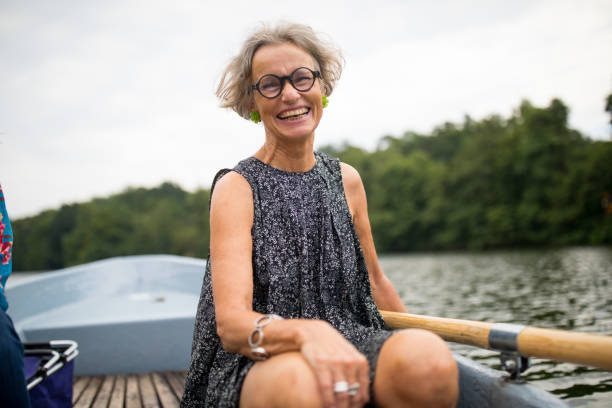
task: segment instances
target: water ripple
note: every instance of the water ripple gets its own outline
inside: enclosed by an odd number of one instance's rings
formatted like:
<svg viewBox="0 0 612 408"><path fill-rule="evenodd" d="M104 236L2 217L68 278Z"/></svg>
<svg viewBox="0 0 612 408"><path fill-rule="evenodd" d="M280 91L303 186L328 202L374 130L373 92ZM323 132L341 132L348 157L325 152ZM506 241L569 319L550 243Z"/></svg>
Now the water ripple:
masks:
<svg viewBox="0 0 612 408"><path fill-rule="evenodd" d="M549 328L568 329L591 333L612 334L612 248L570 248L557 250L507 251L480 253L410 254L381 257L381 265L397 289L402 299L411 313L494 322L510 322ZM612 373L571 364L533 359L532 366L525 374L527 380L565 399L573 406L604 407L612 406ZM451 349L493 368L500 369L498 353L462 345L452 344Z"/></svg>

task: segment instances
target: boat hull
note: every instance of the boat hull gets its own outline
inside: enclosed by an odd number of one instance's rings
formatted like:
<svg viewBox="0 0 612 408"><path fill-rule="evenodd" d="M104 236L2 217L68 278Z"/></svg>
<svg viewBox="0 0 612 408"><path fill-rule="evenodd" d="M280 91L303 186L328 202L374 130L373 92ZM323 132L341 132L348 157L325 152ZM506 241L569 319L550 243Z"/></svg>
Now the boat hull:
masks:
<svg viewBox="0 0 612 408"><path fill-rule="evenodd" d="M520 383L510 380L508 374L488 368L460 355L453 354L458 364L460 381L460 393L458 407L472 408L483 407L511 408L515 407L534 408L549 407L553 408L568 407L566 403L546 391L526 383Z"/></svg>
<svg viewBox="0 0 612 408"><path fill-rule="evenodd" d="M76 341L79 345L80 354L75 364L75 375L84 375L144 372L162 370L180 371L188 368L196 309L206 263L201 260L173 256L153 255L115 258L44 274L41 278L16 285L7 291L11 305L10 312L22 341L47 341L51 339L68 339Z"/></svg>

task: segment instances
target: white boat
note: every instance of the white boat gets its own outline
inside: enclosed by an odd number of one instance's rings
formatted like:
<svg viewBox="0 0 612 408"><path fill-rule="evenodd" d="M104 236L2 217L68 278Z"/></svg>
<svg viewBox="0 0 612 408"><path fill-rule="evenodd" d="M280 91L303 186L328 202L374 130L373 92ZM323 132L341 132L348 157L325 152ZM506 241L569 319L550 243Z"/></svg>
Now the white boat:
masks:
<svg viewBox="0 0 612 408"><path fill-rule="evenodd" d="M6 290L10 301L10 313L22 341L46 341L52 339L69 339L78 342L80 354L75 364L75 374L81 375L168 370L185 370L189 362L194 321L206 261L190 258L160 255L113 258L47 273L21 284L17 284Z"/></svg>

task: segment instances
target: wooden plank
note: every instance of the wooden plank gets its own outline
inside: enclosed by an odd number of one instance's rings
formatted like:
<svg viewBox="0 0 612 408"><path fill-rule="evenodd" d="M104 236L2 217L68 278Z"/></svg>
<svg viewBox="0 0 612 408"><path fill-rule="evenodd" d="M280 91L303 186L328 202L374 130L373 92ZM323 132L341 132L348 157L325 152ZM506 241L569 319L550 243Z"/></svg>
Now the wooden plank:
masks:
<svg viewBox="0 0 612 408"><path fill-rule="evenodd" d="M141 395L142 404L143 408L159 408L159 404L156 392L154 387L149 373L140 373L138 377Z"/></svg>
<svg viewBox="0 0 612 408"><path fill-rule="evenodd" d="M180 404L179 405L179 400L164 377L159 373L153 373L152 375L153 383L157 392L160 402L163 408L178 408Z"/></svg>
<svg viewBox="0 0 612 408"><path fill-rule="evenodd" d="M94 376L89 382L87 386L78 400L73 406L76 408L89 408L93 402L99 389L102 382L103 376Z"/></svg>
<svg viewBox="0 0 612 408"><path fill-rule="evenodd" d="M127 378L126 394L125 401L125 408L142 408L138 383L138 378L135 374L130 374Z"/></svg>
<svg viewBox="0 0 612 408"><path fill-rule="evenodd" d="M91 408L107 408L112 393L113 387L115 380L115 376L111 375L107 375L104 379L99 391Z"/></svg>
<svg viewBox="0 0 612 408"><path fill-rule="evenodd" d="M109 403L108 408L123 408L124 406L126 386L126 378L124 374L121 374L116 376L114 387L110 399Z"/></svg>
<svg viewBox="0 0 612 408"><path fill-rule="evenodd" d="M179 372L164 372L133 374L122 374L102 376L81 376L75 377L73 387L73 406L77 408L179 408L184 386L187 373L183 371Z"/></svg>
<svg viewBox="0 0 612 408"><path fill-rule="evenodd" d="M165 372L164 374L171 388L174 392L178 399L181 400L184 389L184 385L185 381L182 375L178 372Z"/></svg>
<svg viewBox="0 0 612 408"><path fill-rule="evenodd" d="M90 381L92 377L88 376L82 376L78 377L74 380L72 401L73 405L77 402L80 397Z"/></svg>

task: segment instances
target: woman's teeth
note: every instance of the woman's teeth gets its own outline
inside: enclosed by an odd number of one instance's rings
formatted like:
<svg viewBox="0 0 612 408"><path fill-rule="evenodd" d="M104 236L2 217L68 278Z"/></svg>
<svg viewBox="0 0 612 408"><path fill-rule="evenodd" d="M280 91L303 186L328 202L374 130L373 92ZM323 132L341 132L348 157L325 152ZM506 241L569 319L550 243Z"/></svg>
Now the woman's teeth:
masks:
<svg viewBox="0 0 612 408"><path fill-rule="evenodd" d="M309 112L310 108L302 108L290 111L286 111L276 116L280 119L285 120L293 120L298 119L305 115Z"/></svg>

